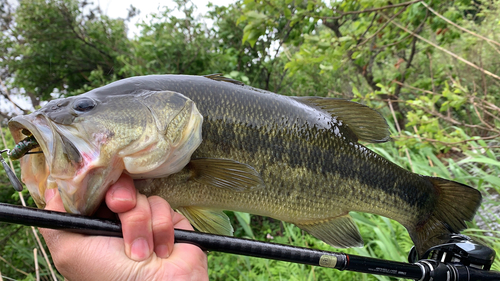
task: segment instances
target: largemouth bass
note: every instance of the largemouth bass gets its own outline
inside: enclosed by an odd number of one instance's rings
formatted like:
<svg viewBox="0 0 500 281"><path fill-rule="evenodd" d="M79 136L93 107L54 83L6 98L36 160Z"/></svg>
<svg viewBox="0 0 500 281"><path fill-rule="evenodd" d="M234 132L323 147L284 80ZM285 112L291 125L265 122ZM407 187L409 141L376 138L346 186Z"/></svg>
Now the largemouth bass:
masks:
<svg viewBox="0 0 500 281"><path fill-rule="evenodd" d="M233 230L223 210L242 211L290 222L334 247L362 246L363 242L356 225L349 215L350 211L367 212L394 219L406 227L420 254L430 247L448 241L450 233L459 233L473 217L481 201L481 194L471 187L444 179L414 174L390 162L363 146L357 141L382 142L389 140L388 124L379 113L361 104L340 99L313 97L287 97L243 85L237 81L218 76L154 75L124 79L77 96L54 100L32 114L13 118L8 124L16 143L34 137L42 153L26 155L21 158L22 179L39 207L45 207L43 195L46 188L58 188L67 211L87 215L95 211L103 199L106 189L124 172L132 175L139 191L147 195L158 195L164 198L200 231L231 235Z"/></svg>

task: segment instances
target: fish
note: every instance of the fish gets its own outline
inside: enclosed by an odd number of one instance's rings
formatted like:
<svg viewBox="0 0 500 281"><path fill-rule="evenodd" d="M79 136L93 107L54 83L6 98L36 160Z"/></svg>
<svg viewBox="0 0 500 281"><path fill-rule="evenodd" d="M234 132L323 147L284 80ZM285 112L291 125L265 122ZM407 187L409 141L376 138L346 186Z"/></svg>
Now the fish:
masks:
<svg viewBox="0 0 500 281"><path fill-rule="evenodd" d="M43 195L47 188L59 188L66 211L90 216L99 206L107 189L124 172L133 178L138 191L148 196L157 195L165 199L199 231L232 236L233 229L224 210L245 212L290 222L333 247L358 247L363 245L363 240L349 212L365 212L391 218L406 228L420 256L430 247L447 242L451 235L467 228L466 221L471 221L481 202L481 193L470 186L441 178L415 174L389 161L367 148L361 143L379 143L391 140L388 125L381 113L362 104L342 99L313 96L292 97L254 88L235 80L216 74L204 76L178 75L154 75L126 78L77 96L53 100L31 114L14 117L9 122L9 129L17 143L32 135L38 145L31 151L43 153L25 155L20 159L22 179L39 208L45 207Z"/></svg>

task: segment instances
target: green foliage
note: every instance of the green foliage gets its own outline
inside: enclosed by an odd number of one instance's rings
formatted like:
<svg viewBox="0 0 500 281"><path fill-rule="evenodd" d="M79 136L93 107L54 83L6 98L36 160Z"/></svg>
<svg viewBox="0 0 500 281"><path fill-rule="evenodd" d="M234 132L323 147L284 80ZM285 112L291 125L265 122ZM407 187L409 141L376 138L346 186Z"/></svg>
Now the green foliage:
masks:
<svg viewBox="0 0 500 281"><path fill-rule="evenodd" d="M412 245L411 241L401 225L388 219L368 214L351 213L358 225L360 231L365 240L366 244L364 248L342 249L335 249L291 224L278 221L272 219L253 216L250 224L239 219L239 225L243 228L251 228L257 240L318 249L322 250L342 252L355 255L370 256L399 261L406 262L406 255ZM208 256L210 280L391 280L391 278L331 269L258 258L231 255L214 252L210 252ZM235 236L245 237L245 233L236 231Z"/></svg>
<svg viewBox="0 0 500 281"><path fill-rule="evenodd" d="M118 56L127 52L129 45L123 20L114 20L91 11L86 16L82 11L86 4L73 0L60 1L56 0L47 1L41 0L20 2L15 14L16 24L12 32L12 36L4 39L13 47L9 52L9 59L3 62L2 67L8 66L11 72L15 74L15 85L23 88L28 92L33 92L42 99L49 99L52 92L57 88L61 94L67 94L82 87L90 81L91 72L100 68L109 76L114 74Z"/></svg>
<svg viewBox="0 0 500 281"><path fill-rule="evenodd" d="M500 73L499 1L427 1L423 2L358 0L328 1L252 0L238 1L226 7L211 5L204 18L196 17L194 2L177 0L177 11L166 8L140 24L141 33L133 39L126 36L126 21L119 19L112 19L76 0L21 1L13 13L6 2L0 2L0 75L6 86L1 88L3 94L7 89L28 95L36 108L39 101L61 96L75 95L129 76L170 73L198 75L220 73L255 87L287 95L341 97L355 100L381 111L390 123L394 142L368 146L389 160L417 173L451 179L476 187L483 193L484 201L476 218L465 233L500 251L499 161L500 111L500 84L494 73ZM208 253L211 280L391 280L388 278L268 260L217 253ZM348 253L400 261L404 261L412 243L405 229L396 222L375 215L351 213L358 225L366 245L362 248L342 250ZM230 213L237 236L326 250L335 250L290 224L242 213ZM35 246L31 231L17 226L2 224L0 230L1 255L13 266L0 262L1 274L18 279L33 280L34 264L32 250ZM0 202L18 203L19 196L11 187L4 174L0 170ZM12 137L4 130L9 148L14 146ZM500 270L498 258L493 269ZM45 266L41 263L43 274L48 275ZM24 270L28 276L15 270Z"/></svg>
<svg viewBox="0 0 500 281"><path fill-rule="evenodd" d="M132 57L128 54L121 56L120 59L125 65L119 72L124 75L131 76L158 73L208 74L210 62L214 60L213 44L213 40L203 24L195 19L194 14L195 5L184 2L178 2L179 6L178 10L184 12L184 18L178 18L171 15L172 11L167 8L162 12L152 16L149 22L140 24L142 28L141 35L134 41Z"/></svg>
<svg viewBox="0 0 500 281"><path fill-rule="evenodd" d="M245 37L272 31L276 24L267 23L267 19L287 19L289 9L301 23L311 23L311 28L301 28L302 36L286 37L284 61L294 95L322 95L331 94L335 96L352 97L355 88L362 95L357 96L364 101L374 98L385 101L391 100L399 126L413 132L414 125L420 128L417 134L426 133L425 138L438 141L431 144L438 152L451 144L458 142L460 137L452 126L461 125L467 135L493 136L498 133L499 111L485 105L486 101L494 105L498 98L498 83L483 71L472 70L469 66L452 60L449 53L442 53L436 46L447 49L456 57L460 57L497 74L498 43L480 41L475 34L464 33L452 24L458 24L491 38L496 36L494 23L498 22L498 1L486 5L465 1L414 3L403 1L341 1L328 3L321 1L277 1L246 1L244 8L245 15L258 15L241 18L247 21ZM431 43L420 41L414 34L427 38ZM311 85L304 81L315 81Z"/></svg>

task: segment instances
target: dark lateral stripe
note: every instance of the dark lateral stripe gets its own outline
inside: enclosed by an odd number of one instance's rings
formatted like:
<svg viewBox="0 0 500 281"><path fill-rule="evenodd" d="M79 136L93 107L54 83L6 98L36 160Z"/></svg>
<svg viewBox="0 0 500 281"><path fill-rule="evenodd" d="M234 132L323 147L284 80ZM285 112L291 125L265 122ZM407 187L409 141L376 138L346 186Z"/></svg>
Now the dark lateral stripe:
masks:
<svg viewBox="0 0 500 281"><path fill-rule="evenodd" d="M216 144L222 151L230 152L237 151L248 154L246 162L259 157L267 157L266 161L269 165L286 162L291 168L304 167L315 173L322 174L331 174L337 176L342 181L353 181L392 196L398 197L409 205L414 205L418 208L424 208L429 206L429 195L422 191L426 189L432 190L428 181L421 177L411 173L382 158L366 148L358 144L349 145L334 137L328 132L321 131L315 128L299 132L317 137L308 141L307 137L296 138L298 131L292 133L292 129L271 132L264 128L247 128L243 125L238 125L231 123L226 123L219 121L204 121L203 130L203 140L210 140L212 144ZM203 145L199 147L206 152L214 148L204 148ZM352 186L362 194L361 186ZM331 187L335 188L336 184L332 183ZM254 167L258 170L265 167ZM255 162L249 164L255 166Z"/></svg>

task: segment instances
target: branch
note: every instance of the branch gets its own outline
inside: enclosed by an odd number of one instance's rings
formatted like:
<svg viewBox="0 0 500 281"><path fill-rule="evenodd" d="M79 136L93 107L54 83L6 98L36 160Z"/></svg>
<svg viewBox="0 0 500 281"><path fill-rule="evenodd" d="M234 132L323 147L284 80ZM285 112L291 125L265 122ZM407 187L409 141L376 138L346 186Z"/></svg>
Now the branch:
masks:
<svg viewBox="0 0 500 281"><path fill-rule="evenodd" d="M422 2L422 6L423 4L426 8L437 16L453 26L457 28L474 36L500 47L500 43L497 42L491 39L485 37L460 26L453 22L437 12L426 4L425 2Z"/></svg>
<svg viewBox="0 0 500 281"><path fill-rule="evenodd" d="M450 51L443 48L411 31L399 24L394 21L391 21L391 25L392 24L412 35L434 47L459 60L472 67L498 80L500 80L500 76L494 74L488 71L461 57ZM387 16L382 13L380 14L385 17L386 19L390 19Z"/></svg>
<svg viewBox="0 0 500 281"><path fill-rule="evenodd" d="M434 110L430 110L426 107L415 104L410 104L410 106L418 108L426 112L427 113L439 118L445 121L454 125L460 126L477 129L494 132L498 134L500 134L500 130L498 129L485 127L480 125L473 125L458 121L448 116L442 114ZM392 100L392 102L408 103L408 101L400 100ZM387 102L387 100L383 99L381 99L382 101Z"/></svg>
<svg viewBox="0 0 500 281"><path fill-rule="evenodd" d="M484 110L484 112L483 113L488 115L492 118L496 119L496 120L500 121L500 118L497 116L486 110ZM482 109L486 109L489 108L483 105L481 105L481 106Z"/></svg>
<svg viewBox="0 0 500 281"><path fill-rule="evenodd" d="M475 103L473 98L471 98L470 101L475 111L477 116L481 122L483 124L490 130L494 130L494 126L493 128L491 125L484 121L479 112L476 106L477 103Z"/></svg>
<svg viewBox="0 0 500 281"><path fill-rule="evenodd" d="M406 61L405 69L404 70L401 77L401 83L404 83L406 79L406 74L411 65L414 58L414 56L416 52L416 48L417 38L413 37L411 50L409 58ZM426 16L419 26L415 29L414 33L417 34L421 32L423 28L423 26L427 18L428 14L426 12ZM394 94L397 98L398 97L401 91L402 85L397 84Z"/></svg>
<svg viewBox="0 0 500 281"><path fill-rule="evenodd" d="M342 15L335 17L323 17L323 19L339 19L345 16L345 15L358 14L375 12L387 9L397 8L398 7L411 5L415 3L421 2L424 0L412 0L414 1L410 1L402 3L384 6L383 7L367 9L359 11L353 11L343 12L339 13Z"/></svg>
<svg viewBox="0 0 500 281"><path fill-rule="evenodd" d="M369 31L372 27L374 23L377 16L377 13L375 13L369 25L363 33L359 38L357 41L357 44L358 46L361 40ZM377 30L376 34L378 32Z"/></svg>
<svg viewBox="0 0 500 281"><path fill-rule="evenodd" d="M0 256L0 260L3 261L3 262L11 267L16 271L22 274L27 276L29 275L28 273L21 270L17 268L5 259L4 258Z"/></svg>
<svg viewBox="0 0 500 281"><path fill-rule="evenodd" d="M19 109L25 114L29 113L28 112L28 111L19 106L16 102L14 102L9 93L8 89L1 78L0 79L0 85L7 91L4 91L0 89L0 94L10 101L13 105Z"/></svg>
<svg viewBox="0 0 500 281"><path fill-rule="evenodd" d="M436 91L435 87L433 71L432 66L432 58L430 53L428 51L427 54L429 61L429 68L430 76L432 84L432 92L435 92Z"/></svg>
<svg viewBox="0 0 500 281"><path fill-rule="evenodd" d="M403 87L408 88L425 93L430 94L437 95L434 92L423 89L418 88L401 82L396 80L394 80L390 82L393 83L403 86Z"/></svg>
<svg viewBox="0 0 500 281"><path fill-rule="evenodd" d="M359 46L364 44L379 33L392 21L403 12L407 9L407 6L405 6L398 12L387 21L384 24L381 28L380 28L373 34L368 38L358 45Z"/></svg>
<svg viewBox="0 0 500 281"><path fill-rule="evenodd" d="M70 29L75 36L86 45L94 49L104 56L108 58L109 60L113 61L113 57L99 48L95 45L88 41L78 33L75 29L79 29L83 34L83 32L79 26L75 26L71 20L70 16L66 11L61 8L58 10L60 10L69 26ZM107 60L106 59L106 64L110 67L112 67L112 64ZM66 9L68 7L64 6L65 10Z"/></svg>

